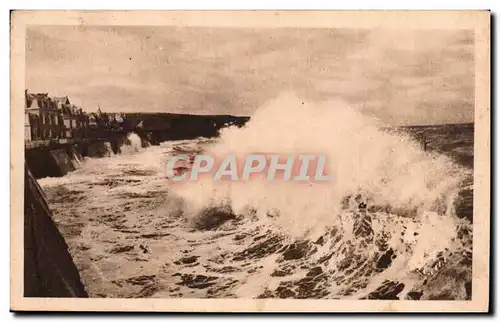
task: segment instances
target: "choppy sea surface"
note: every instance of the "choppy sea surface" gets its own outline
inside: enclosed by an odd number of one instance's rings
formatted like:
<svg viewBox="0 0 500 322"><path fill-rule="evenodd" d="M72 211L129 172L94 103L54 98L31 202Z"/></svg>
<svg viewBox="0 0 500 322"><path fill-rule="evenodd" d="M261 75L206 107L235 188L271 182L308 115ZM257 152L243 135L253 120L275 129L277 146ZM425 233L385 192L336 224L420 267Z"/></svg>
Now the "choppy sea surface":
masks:
<svg viewBox="0 0 500 322"><path fill-rule="evenodd" d="M75 171L60 178L45 178L38 181L46 194L56 222L68 245L90 297L219 298L281 298L459 300L470 299L472 263L473 124L423 126L387 131L365 122L352 122L350 114L336 115L335 133L326 140L308 132L294 133L292 124L275 122L271 108L261 116L257 115L242 129L227 129L220 138L165 142L158 146L142 147L135 136L131 136L132 145L125 147L121 154L99 159L86 158ZM263 186L261 182L230 187L201 182L180 185L165 178L165 162L174 154L246 152L261 148L269 151L274 147L280 147L277 152L288 152L287 148L314 147L334 157L337 169L335 184L318 187ZM256 135L267 122L274 122L275 133L267 141ZM313 126L318 132L333 127L324 113L321 118L304 127Z"/></svg>

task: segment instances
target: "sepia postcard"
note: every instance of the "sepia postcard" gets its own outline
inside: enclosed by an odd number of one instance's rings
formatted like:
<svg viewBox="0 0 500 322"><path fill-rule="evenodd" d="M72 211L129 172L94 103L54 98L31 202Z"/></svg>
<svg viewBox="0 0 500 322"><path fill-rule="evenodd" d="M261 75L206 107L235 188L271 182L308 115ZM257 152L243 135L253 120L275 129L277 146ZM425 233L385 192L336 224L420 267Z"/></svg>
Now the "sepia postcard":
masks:
<svg viewBox="0 0 500 322"><path fill-rule="evenodd" d="M11 24L11 311L303 312L485 312L489 311L490 221L490 11L12 11Z"/></svg>

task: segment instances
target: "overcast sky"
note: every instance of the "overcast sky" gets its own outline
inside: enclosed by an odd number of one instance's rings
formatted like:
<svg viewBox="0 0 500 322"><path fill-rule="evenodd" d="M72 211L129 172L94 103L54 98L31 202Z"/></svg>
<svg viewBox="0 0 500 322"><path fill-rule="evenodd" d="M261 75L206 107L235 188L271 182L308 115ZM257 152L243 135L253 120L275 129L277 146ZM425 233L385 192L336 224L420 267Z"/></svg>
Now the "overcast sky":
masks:
<svg viewBox="0 0 500 322"><path fill-rule="evenodd" d="M469 31L425 31L417 32L385 30L307 29L252 29L218 28L37 26L28 30L26 49L26 86L30 92L47 92L56 96L68 95L73 103L82 107L87 111L96 111L98 104L106 111L251 115L261 104L285 91L293 91L300 97L310 100L341 98L367 113L391 124L419 124L473 122L474 102L474 34Z"/></svg>

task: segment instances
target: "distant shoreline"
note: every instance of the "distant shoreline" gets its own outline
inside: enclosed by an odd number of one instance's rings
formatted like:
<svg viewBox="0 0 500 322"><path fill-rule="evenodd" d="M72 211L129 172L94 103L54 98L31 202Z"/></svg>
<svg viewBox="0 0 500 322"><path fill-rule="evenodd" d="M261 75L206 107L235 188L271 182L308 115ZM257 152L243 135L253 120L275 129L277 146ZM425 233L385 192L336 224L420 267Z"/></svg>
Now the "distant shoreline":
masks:
<svg viewBox="0 0 500 322"><path fill-rule="evenodd" d="M215 117L223 117L246 118L250 119L253 117L249 115L220 114L204 114L182 113L158 112L116 112L122 115L135 116L142 116L140 115L149 116L157 116L184 117L188 116L199 117L206 117L210 118ZM384 128L401 128L422 127L445 126L474 126L475 122L464 122L462 123L447 123L425 124L414 124L392 125L388 125Z"/></svg>

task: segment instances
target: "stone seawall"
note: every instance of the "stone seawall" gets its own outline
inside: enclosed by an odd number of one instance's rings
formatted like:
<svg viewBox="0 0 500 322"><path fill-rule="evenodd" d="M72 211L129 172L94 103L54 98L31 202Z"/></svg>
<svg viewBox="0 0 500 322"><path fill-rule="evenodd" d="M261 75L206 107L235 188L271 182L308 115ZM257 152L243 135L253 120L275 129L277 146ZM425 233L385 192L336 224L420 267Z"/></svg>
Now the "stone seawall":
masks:
<svg viewBox="0 0 500 322"><path fill-rule="evenodd" d="M83 157L104 157L119 153L123 144L131 144L125 136L104 141L55 144L41 144L25 150L24 237L24 297L88 297L78 271L68 250L68 246L52 219L52 215L44 194L36 179L46 177L60 177L76 169L83 160Z"/></svg>
<svg viewBox="0 0 500 322"><path fill-rule="evenodd" d="M25 166L25 188L24 213L24 297L88 297L78 271L69 252L68 247L52 219L51 213L42 190L30 172L27 166Z"/></svg>
<svg viewBox="0 0 500 322"><path fill-rule="evenodd" d="M124 135L107 140L102 140L91 142L66 143L41 145L25 149L25 160L27 165L33 176L37 179L48 177L61 177L74 170L82 163L85 157L108 157L114 154L120 153L122 146L130 144L126 136Z"/></svg>

